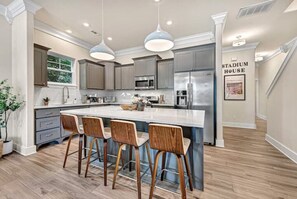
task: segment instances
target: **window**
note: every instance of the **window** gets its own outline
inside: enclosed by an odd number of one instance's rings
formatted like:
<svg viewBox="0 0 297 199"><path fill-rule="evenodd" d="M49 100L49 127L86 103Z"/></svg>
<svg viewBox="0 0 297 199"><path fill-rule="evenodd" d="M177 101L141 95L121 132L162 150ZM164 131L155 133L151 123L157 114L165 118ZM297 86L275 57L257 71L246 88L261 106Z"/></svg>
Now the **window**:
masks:
<svg viewBox="0 0 297 199"><path fill-rule="evenodd" d="M48 55L47 65L48 73L48 80L49 82L67 84L72 84L73 82L74 75L73 65L73 59L61 55L53 54L52 53Z"/></svg>

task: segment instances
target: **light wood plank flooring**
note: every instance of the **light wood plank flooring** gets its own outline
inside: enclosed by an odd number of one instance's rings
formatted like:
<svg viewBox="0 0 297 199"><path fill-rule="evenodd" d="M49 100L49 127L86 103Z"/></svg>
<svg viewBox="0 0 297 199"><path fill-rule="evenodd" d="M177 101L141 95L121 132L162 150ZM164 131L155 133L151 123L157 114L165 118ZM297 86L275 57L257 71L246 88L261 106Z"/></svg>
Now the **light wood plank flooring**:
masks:
<svg viewBox="0 0 297 199"><path fill-rule="evenodd" d="M196 190L193 192L187 191L188 198L226 199L239 198L244 198L251 199L255 198L264 199L297 199L297 165L283 155L270 145L264 139L267 124L262 120L257 120L257 130L251 130L232 128L224 128L225 148L205 147L205 191L201 192ZM60 145L51 145L43 148L33 155L26 157L14 153L1 159L0 162L0 199L5 198L19 199L50 198L64 198L109 199L113 198L130 199L137 197L136 186L136 182L119 177L116 186L116 190L111 189L113 170L109 169L108 175L109 179L107 188L103 186L103 170L90 167L88 179L77 175L77 171L76 156L70 157L66 169L62 169L63 157L66 146L66 142ZM155 192L155 198L178 198L180 196L157 189ZM148 184L142 183L142 194L143 198L148 198L149 188ZM75 151L75 146L70 149Z"/></svg>

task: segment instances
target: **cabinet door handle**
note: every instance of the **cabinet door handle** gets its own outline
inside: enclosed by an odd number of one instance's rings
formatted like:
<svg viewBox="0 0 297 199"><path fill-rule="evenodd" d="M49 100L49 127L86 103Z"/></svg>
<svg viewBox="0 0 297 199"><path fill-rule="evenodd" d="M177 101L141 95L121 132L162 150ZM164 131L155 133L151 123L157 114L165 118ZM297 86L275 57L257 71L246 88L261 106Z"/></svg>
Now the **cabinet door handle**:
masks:
<svg viewBox="0 0 297 199"><path fill-rule="evenodd" d="M52 132L51 134L47 134L46 137L50 137L54 135Z"/></svg>
<svg viewBox="0 0 297 199"><path fill-rule="evenodd" d="M52 115L54 113L52 112L48 112L50 113L46 113L45 115Z"/></svg>
<svg viewBox="0 0 297 199"><path fill-rule="evenodd" d="M45 125L52 125L53 123L54 122L50 122Z"/></svg>

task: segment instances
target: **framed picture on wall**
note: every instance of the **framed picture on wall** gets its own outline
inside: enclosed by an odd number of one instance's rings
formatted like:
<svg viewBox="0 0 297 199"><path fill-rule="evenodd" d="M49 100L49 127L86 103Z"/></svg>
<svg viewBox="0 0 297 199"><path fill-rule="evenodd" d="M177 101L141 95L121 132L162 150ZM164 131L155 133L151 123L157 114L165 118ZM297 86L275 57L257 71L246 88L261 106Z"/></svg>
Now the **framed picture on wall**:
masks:
<svg viewBox="0 0 297 199"><path fill-rule="evenodd" d="M245 74L241 74L239 75L225 75L224 78L224 100L234 100L245 101L246 97L246 93L245 78L246 77Z"/></svg>

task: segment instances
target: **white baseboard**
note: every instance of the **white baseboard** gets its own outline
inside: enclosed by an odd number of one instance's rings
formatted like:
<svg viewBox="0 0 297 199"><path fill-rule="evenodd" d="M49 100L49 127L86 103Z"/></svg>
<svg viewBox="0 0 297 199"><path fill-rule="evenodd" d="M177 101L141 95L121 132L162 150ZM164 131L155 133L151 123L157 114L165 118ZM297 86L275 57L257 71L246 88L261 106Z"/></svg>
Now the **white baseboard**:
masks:
<svg viewBox="0 0 297 199"><path fill-rule="evenodd" d="M223 122L223 126L226 127L242 128L251 129L256 129L256 124L254 123L244 123L228 122Z"/></svg>
<svg viewBox="0 0 297 199"><path fill-rule="evenodd" d="M263 115L264 114L257 113L257 115L256 116L261 119L266 120L267 120L267 116Z"/></svg>
<svg viewBox="0 0 297 199"><path fill-rule="evenodd" d="M265 139L265 140L277 149L286 156L290 159L297 164L297 153L293 151L281 143L270 136L271 135L266 134Z"/></svg>
<svg viewBox="0 0 297 199"><path fill-rule="evenodd" d="M19 145L14 143L13 145L14 151L15 151L20 154L24 156L28 156L33 154L36 153L36 147L35 145L30 147L26 147L22 146Z"/></svg>
<svg viewBox="0 0 297 199"><path fill-rule="evenodd" d="M224 140L222 139L223 140L216 139L216 147L224 147Z"/></svg>

